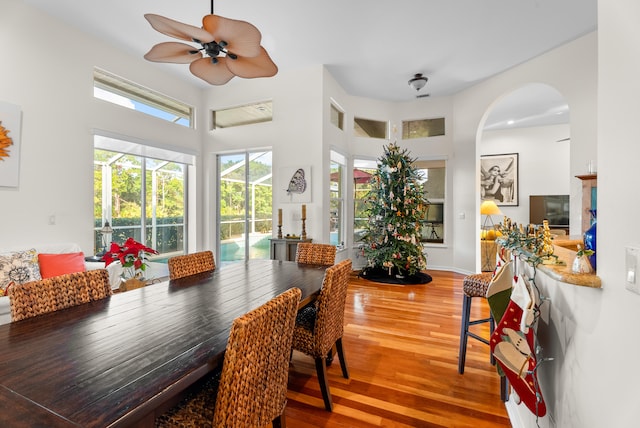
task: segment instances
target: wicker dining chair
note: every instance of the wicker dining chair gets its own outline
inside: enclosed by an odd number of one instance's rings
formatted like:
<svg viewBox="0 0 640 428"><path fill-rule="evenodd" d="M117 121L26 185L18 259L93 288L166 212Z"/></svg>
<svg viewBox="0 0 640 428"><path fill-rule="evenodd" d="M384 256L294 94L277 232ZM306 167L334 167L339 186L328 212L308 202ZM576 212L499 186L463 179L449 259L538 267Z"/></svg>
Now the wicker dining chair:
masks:
<svg viewBox="0 0 640 428"><path fill-rule="evenodd" d="M270 422L274 428L285 427L285 412L290 350L296 314L301 295L300 288L291 288L258 308L234 320L226 348L221 372L211 378L195 393L156 419L156 427L167 428L171 427L218 428L262 428Z"/></svg>
<svg viewBox="0 0 640 428"><path fill-rule="evenodd" d="M172 280L196 274L215 270L215 261L212 251L205 251L189 254L172 257L168 259L168 266L170 278Z"/></svg>
<svg viewBox="0 0 640 428"><path fill-rule="evenodd" d="M312 243L306 243L299 243L297 246L295 261L299 263L331 266L335 264L336 246L328 244Z"/></svg>
<svg viewBox="0 0 640 428"><path fill-rule="evenodd" d="M16 284L9 289L10 305L12 322L32 317L105 298L112 294L108 273L106 269L99 269L82 272L67 274L21 284Z"/></svg>
<svg viewBox="0 0 640 428"><path fill-rule="evenodd" d="M315 301L298 312L293 338L293 349L301 352L314 358L319 382L326 410L331 411L333 406L327 376L327 359L334 345L340 361L343 377L348 379L349 375L342 342L344 327L344 314L348 283L352 267L351 259L347 259L333 266L327 268L320 293Z"/></svg>

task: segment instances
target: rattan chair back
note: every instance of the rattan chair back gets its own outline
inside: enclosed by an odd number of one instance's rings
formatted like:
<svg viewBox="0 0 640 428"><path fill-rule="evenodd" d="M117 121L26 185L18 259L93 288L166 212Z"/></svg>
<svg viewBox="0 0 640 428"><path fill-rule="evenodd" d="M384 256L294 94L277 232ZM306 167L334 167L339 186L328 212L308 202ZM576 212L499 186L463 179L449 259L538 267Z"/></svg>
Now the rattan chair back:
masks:
<svg viewBox="0 0 640 428"><path fill-rule="evenodd" d="M295 261L299 263L331 266L335 264L336 247L334 245L315 243L299 243L297 246Z"/></svg>
<svg viewBox="0 0 640 428"><path fill-rule="evenodd" d="M66 308L105 298L112 294L108 273L105 269L99 269L83 272L67 274L22 284L17 284L11 287L9 291L12 321L17 321Z"/></svg>
<svg viewBox="0 0 640 428"><path fill-rule="evenodd" d="M214 427L261 427L283 414L286 403L286 397L292 338L296 315L302 291L294 287L261 307L234 321L225 354L216 403Z"/></svg>
<svg viewBox="0 0 640 428"><path fill-rule="evenodd" d="M156 427L188 427L201 428L209 425L218 428L262 428L271 422L275 426L284 426L284 411L286 404L286 397L291 346L296 314L301 295L300 289L292 288L252 311L234 320L225 352L222 370L219 376L219 382L209 382L195 395L156 419ZM216 394L215 401L212 400L212 394ZM216 403L213 410L211 403Z"/></svg>
<svg viewBox="0 0 640 428"><path fill-rule="evenodd" d="M336 341L343 336L344 328L344 314L348 283L352 267L351 259L347 259L333 266L327 268L323 282L322 288L316 301L316 317L314 327L312 332L297 325L294 334L293 348L313 357L325 357Z"/></svg>
<svg viewBox="0 0 640 428"><path fill-rule="evenodd" d="M212 251L207 250L200 252L184 255L172 257L168 259L168 267L171 280L177 279L192 275L215 270L215 261Z"/></svg>

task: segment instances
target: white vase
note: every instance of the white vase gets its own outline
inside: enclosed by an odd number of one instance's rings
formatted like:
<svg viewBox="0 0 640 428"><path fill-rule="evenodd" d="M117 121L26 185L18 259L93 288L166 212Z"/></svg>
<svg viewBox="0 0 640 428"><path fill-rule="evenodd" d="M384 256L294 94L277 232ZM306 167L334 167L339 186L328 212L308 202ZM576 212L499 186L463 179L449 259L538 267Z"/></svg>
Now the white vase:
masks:
<svg viewBox="0 0 640 428"><path fill-rule="evenodd" d="M143 272L141 269L137 269L133 266L128 266L130 267L123 267L122 269L122 273L121 278L122 276L123 281L134 278L139 279L143 279Z"/></svg>
<svg viewBox="0 0 640 428"><path fill-rule="evenodd" d="M573 262L572 267L572 271L575 273L592 273L593 269L589 260L587 256L582 255L580 256L576 256Z"/></svg>

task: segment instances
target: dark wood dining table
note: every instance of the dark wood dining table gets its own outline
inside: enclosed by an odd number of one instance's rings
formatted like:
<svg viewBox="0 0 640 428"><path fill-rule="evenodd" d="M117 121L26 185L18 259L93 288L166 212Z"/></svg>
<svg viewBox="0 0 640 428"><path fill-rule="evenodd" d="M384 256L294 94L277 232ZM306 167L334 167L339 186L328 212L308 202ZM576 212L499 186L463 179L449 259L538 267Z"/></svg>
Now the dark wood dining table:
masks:
<svg viewBox="0 0 640 428"><path fill-rule="evenodd" d="M321 289L325 267L270 260L250 260L220 266L213 272L150 285L143 288L115 294L103 300L0 326L0 399L3 404L0 413L0 427L115 427L143 425L151 420L156 409L198 380L222 361L232 321L291 287L302 289L302 305Z"/></svg>

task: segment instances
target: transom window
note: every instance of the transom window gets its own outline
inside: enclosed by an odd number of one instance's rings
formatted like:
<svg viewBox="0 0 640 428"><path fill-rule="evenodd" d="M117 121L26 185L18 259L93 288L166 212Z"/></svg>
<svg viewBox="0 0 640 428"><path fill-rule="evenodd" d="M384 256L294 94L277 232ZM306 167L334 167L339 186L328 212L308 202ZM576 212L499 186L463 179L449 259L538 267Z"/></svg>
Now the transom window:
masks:
<svg viewBox="0 0 640 428"><path fill-rule="evenodd" d="M245 105L212 111L212 129L224 128L261 123L272 121L273 117L273 108L272 101L264 101Z"/></svg>
<svg viewBox="0 0 640 428"><path fill-rule="evenodd" d="M165 95L95 67L94 72L94 97L109 102L131 109L174 123L187 127L192 127L193 121L193 107L171 98Z"/></svg>
<svg viewBox="0 0 640 428"><path fill-rule="evenodd" d="M445 118L435 118L433 119L425 119L405 121L402 122L402 139L422 138L445 135Z"/></svg>
<svg viewBox="0 0 640 428"><path fill-rule="evenodd" d="M388 136L388 122L361 118L356 117L354 120L354 133L356 137L366 137L371 138L386 139Z"/></svg>
<svg viewBox="0 0 640 428"><path fill-rule="evenodd" d="M342 130L344 129L344 112L332 103L330 106L330 121L333 125Z"/></svg>

